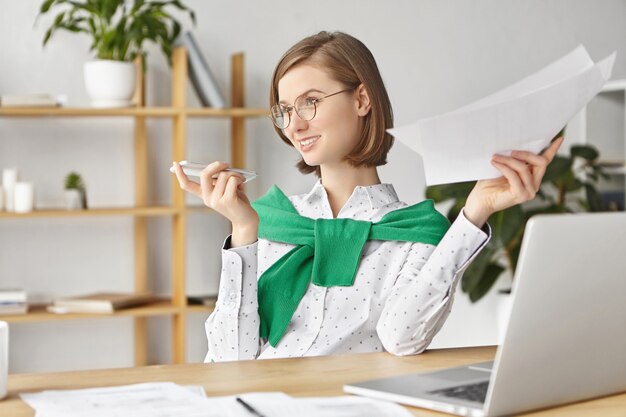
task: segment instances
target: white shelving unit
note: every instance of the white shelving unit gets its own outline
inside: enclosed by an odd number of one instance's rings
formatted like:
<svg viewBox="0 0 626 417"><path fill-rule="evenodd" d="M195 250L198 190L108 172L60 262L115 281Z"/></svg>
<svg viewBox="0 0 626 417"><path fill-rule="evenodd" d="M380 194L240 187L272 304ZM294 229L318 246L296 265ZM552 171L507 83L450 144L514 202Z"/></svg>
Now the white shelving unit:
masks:
<svg viewBox="0 0 626 417"><path fill-rule="evenodd" d="M599 187L602 192L626 193L626 79L608 81L599 94L568 123L566 134L569 143L589 144L594 146L600 151L600 160L606 164L605 172L612 177L610 181L601 181ZM626 203L622 197L621 205L623 208Z"/></svg>

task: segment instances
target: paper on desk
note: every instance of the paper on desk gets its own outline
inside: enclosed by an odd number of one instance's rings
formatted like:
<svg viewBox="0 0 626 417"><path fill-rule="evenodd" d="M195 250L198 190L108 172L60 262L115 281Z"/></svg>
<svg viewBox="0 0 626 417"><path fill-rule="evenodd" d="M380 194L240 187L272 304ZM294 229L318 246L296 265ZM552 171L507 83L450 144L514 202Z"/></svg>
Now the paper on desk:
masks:
<svg viewBox="0 0 626 417"><path fill-rule="evenodd" d="M283 393L249 393L249 394L238 395L263 415L269 417L398 417L411 417L413 414L400 405L384 401L352 396L322 397L290 397Z"/></svg>
<svg viewBox="0 0 626 417"><path fill-rule="evenodd" d="M19 395L22 399L35 409L37 417L125 417L129 416L140 417L220 417L226 416L243 417L250 416L233 401L210 401L202 396L197 389L189 389L170 382L159 382L100 388L94 388L75 390L64 390L48 391Z"/></svg>
<svg viewBox="0 0 626 417"><path fill-rule="evenodd" d="M388 130L392 135L422 156L427 185L458 182L499 177L501 173L489 163L494 153L509 155L512 150L525 150L537 153L546 147L550 141L567 123L580 110L595 96L610 77L616 53L595 64L582 45L570 53L533 74L497 92L454 111L420 120L412 124Z"/></svg>
<svg viewBox="0 0 626 417"><path fill-rule="evenodd" d="M339 417L413 417L412 413L402 406L391 402L352 396L340 396L336 397L310 397L299 399L303 404L315 406L320 414L326 416L325 412L330 412L332 416Z"/></svg>
<svg viewBox="0 0 626 417"><path fill-rule="evenodd" d="M37 393L21 394L22 399L35 409L37 417L209 417L251 417L251 413L235 400L236 396L205 397L202 387L183 387L171 382L158 382L99 388L45 391ZM349 396L309 398L294 398L280 392L263 392L238 395L261 413L269 417L410 417L410 413L399 405L376 400Z"/></svg>

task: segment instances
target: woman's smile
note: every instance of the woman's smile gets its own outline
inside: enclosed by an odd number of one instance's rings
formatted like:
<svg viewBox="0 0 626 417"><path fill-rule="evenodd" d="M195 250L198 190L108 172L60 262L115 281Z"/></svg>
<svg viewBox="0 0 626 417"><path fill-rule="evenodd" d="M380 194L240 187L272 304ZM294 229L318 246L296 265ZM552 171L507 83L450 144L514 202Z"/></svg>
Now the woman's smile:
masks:
<svg viewBox="0 0 626 417"><path fill-rule="evenodd" d="M312 136L301 139L298 140L298 141L300 145L300 149L302 152L306 152L310 150L313 147L320 137L319 135L315 136Z"/></svg>

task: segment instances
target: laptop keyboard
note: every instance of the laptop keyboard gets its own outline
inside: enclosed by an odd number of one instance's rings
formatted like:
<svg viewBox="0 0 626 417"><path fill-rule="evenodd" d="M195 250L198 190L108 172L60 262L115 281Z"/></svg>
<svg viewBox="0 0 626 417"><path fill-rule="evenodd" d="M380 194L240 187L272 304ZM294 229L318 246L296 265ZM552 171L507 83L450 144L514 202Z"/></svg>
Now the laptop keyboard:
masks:
<svg viewBox="0 0 626 417"><path fill-rule="evenodd" d="M489 381L486 381L478 383L465 385L449 388L437 390L429 392L431 394L454 398L458 398L475 402L484 403L486 398L487 390L489 385Z"/></svg>

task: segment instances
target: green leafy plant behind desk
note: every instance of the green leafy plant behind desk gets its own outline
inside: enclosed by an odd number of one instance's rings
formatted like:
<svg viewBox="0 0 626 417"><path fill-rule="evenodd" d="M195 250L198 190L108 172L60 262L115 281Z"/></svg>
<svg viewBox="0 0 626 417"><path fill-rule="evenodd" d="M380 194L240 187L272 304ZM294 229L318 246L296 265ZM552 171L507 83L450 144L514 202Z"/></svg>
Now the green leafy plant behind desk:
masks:
<svg viewBox="0 0 626 417"><path fill-rule="evenodd" d="M136 56L145 57L144 41L151 41L159 45L164 55L170 60L174 43L181 30L181 24L168 13L168 8L175 8L188 13L195 24L195 14L178 0L164 1L136 0L132 1L120 0L90 0L80 1L58 0L45 0L40 9L40 15L56 10L58 13L44 37L43 44L47 43L58 29L74 32L84 32L91 36L92 42L90 50L95 51L98 59L132 62Z"/></svg>
<svg viewBox="0 0 626 417"><path fill-rule="evenodd" d="M480 300L492 287L500 275L507 270L515 272L525 226L529 218L537 214L546 213L559 213L589 211L600 211L604 208L596 187L599 178L609 179L598 163L599 152L591 145L576 145L571 147L569 157L557 155L548 167L535 200L496 213L490 217L488 221L492 228L492 237L489 243L470 265L464 274L461 283L462 290L467 293L472 303ZM453 222L465 204L467 197L474 186L475 182L460 183L432 186L426 188L426 197L432 199L437 203L452 200L452 205L447 214L448 219Z"/></svg>

